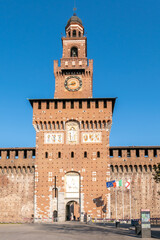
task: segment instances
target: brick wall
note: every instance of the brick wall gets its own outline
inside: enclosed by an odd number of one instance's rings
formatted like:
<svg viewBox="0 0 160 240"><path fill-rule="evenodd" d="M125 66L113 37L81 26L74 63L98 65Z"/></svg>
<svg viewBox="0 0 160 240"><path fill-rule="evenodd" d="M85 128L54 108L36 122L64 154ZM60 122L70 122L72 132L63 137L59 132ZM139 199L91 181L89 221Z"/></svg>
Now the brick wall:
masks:
<svg viewBox="0 0 160 240"><path fill-rule="evenodd" d="M34 208L33 210L34 187L34 167L35 149L24 149L17 148L13 149L0 149L0 208L0 222L32 222L33 220Z"/></svg>
<svg viewBox="0 0 160 240"><path fill-rule="evenodd" d="M158 147L110 147L110 154L111 155L110 162L110 167L111 175L110 180L114 180L118 181L122 179L124 185L126 181L131 180L130 191L125 186L121 187L111 188L110 194L111 210L111 217L114 218L128 219L129 218L140 218L140 209L151 209L151 217L155 218L160 216L160 199L158 193L160 190L160 184L155 183L154 178L153 180L154 166L158 163L160 163L160 148Z"/></svg>

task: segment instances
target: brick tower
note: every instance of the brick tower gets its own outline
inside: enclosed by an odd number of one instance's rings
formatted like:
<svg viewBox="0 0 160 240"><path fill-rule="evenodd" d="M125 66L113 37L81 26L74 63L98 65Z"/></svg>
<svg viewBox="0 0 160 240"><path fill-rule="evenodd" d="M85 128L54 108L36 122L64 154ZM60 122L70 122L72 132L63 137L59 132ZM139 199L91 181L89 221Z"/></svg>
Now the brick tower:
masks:
<svg viewBox="0 0 160 240"><path fill-rule="evenodd" d="M112 120L112 115L116 98L92 98L93 60L87 60L87 39L84 35L84 28L80 19L75 15L69 19L65 29L66 36L62 37L63 53L59 67L58 61L54 61L55 89L54 99L32 99L30 102L33 108L33 122L36 132L36 149L35 172L34 214L35 222L51 222L54 220L63 221L75 218L83 221L85 216L98 217L110 217L110 202L109 193L106 187L106 180L110 180L109 155L109 137Z"/></svg>

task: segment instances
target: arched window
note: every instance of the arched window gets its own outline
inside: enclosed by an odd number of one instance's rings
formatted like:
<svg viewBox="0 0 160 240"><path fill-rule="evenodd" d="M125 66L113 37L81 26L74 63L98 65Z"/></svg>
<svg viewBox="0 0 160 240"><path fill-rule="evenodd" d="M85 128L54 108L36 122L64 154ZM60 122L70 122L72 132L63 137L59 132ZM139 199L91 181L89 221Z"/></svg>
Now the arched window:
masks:
<svg viewBox="0 0 160 240"><path fill-rule="evenodd" d="M78 57L78 48L76 47L72 47L71 50L71 55L70 53L71 57Z"/></svg>
<svg viewBox="0 0 160 240"><path fill-rule="evenodd" d="M45 152L45 158L48 158L48 152Z"/></svg>
<svg viewBox="0 0 160 240"><path fill-rule="evenodd" d="M69 30L68 35L70 38L70 32Z"/></svg>
<svg viewBox="0 0 160 240"><path fill-rule="evenodd" d="M84 154L84 158L87 158L87 152L85 150Z"/></svg>
<svg viewBox="0 0 160 240"><path fill-rule="evenodd" d="M58 158L61 158L61 152L58 152Z"/></svg>
<svg viewBox="0 0 160 240"><path fill-rule="evenodd" d="M71 158L74 158L74 152L71 152Z"/></svg>
<svg viewBox="0 0 160 240"><path fill-rule="evenodd" d="M72 36L75 37L76 37L76 30L73 30Z"/></svg>
<svg viewBox="0 0 160 240"><path fill-rule="evenodd" d="M81 32L79 30L79 37L81 37Z"/></svg>

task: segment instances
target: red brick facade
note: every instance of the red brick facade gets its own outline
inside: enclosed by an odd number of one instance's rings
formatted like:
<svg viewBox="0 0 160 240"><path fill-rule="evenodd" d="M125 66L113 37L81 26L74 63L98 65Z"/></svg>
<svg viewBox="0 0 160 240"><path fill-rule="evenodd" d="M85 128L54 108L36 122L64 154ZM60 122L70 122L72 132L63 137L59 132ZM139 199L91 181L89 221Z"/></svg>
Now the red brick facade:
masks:
<svg viewBox="0 0 160 240"><path fill-rule="evenodd" d="M33 108L33 125L36 131L36 149L0 149L1 156L0 167L0 195L0 205L1 209L0 222L12 222L17 221L21 222L30 221L34 218L34 222L51 222L55 219L59 221L64 221L75 217L83 221L86 215L95 218L139 218L139 213L141 208L150 208L152 217L157 217L159 213L159 199L157 199L157 193L159 185L155 183L152 176L153 170L153 166L160 161L160 147L109 147L109 138L115 101L115 98L92 98L93 60L87 60L87 40L84 34L84 28L81 21L77 16L73 16L68 22L66 28L66 37L62 37L63 53L59 67L58 61L54 61L55 88L54 99L32 99L30 102ZM131 181L131 192L123 187L106 189L106 181L115 180L119 180L123 179L124 184L129 178ZM16 208L10 206L10 201ZM36 150L36 158L34 158Z"/></svg>

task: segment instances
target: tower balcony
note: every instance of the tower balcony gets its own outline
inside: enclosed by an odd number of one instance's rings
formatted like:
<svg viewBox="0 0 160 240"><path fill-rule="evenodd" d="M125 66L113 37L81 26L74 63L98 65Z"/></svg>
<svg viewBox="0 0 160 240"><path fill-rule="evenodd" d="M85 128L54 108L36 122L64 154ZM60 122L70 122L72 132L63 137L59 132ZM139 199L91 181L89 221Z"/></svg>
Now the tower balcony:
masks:
<svg viewBox="0 0 160 240"><path fill-rule="evenodd" d="M88 60L87 58L81 58L73 57L71 58L62 58L60 62L60 66L58 66L58 60L55 60L54 63L54 72L60 71L64 69L66 70L68 69L72 69L74 72L74 69L88 69L88 71L92 71L93 67L93 60L91 59Z"/></svg>

